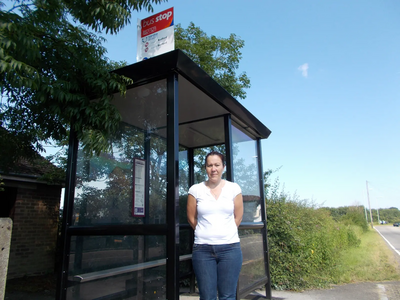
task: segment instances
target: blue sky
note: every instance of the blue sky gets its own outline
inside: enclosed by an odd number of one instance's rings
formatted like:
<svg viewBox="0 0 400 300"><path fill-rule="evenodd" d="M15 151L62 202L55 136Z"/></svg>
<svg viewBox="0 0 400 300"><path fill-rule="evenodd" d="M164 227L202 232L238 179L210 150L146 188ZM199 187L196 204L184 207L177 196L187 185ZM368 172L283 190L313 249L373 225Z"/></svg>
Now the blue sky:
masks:
<svg viewBox="0 0 400 300"><path fill-rule="evenodd" d="M334 207L358 204L367 205L367 180L372 208L400 207L400 117L400 2L396 0L331 0L317 1L313 0L271 1L264 0L240 1L232 0L208 1L171 0L166 3L154 6L154 13L174 6L175 24L180 23L185 29L191 21L209 35L228 37L232 32L245 41L239 73L245 71L251 80L251 88L247 90L247 98L240 102L273 132L271 136L262 142L264 170L282 168L275 173L287 193L310 200L319 205ZM130 25L114 36L107 36L108 57L113 60L125 60L130 64L136 62L136 21L150 16L147 12L134 13Z"/></svg>

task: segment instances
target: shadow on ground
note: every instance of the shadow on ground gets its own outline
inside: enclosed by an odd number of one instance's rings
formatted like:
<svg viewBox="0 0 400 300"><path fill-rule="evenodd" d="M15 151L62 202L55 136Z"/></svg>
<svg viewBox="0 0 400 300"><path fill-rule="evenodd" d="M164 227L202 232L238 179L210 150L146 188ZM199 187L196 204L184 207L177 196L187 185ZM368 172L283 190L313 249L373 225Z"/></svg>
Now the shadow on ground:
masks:
<svg viewBox="0 0 400 300"><path fill-rule="evenodd" d="M54 300L56 292L56 286L57 276L54 274L46 274L48 275L33 276L7 280L6 285L5 296L4 300Z"/></svg>

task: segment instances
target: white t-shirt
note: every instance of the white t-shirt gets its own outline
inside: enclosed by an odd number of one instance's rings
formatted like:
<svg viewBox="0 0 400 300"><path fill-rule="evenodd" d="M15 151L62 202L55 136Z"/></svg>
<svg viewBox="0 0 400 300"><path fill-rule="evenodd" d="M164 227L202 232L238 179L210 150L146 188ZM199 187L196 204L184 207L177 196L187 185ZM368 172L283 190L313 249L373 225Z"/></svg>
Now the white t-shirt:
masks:
<svg viewBox="0 0 400 300"><path fill-rule="evenodd" d="M194 243L199 244L208 244L215 245L236 243L240 241L237 228L234 217L234 198L241 193L240 185L226 180L218 200L216 200L204 182L194 185L190 188L188 193L196 199L197 205L197 224L195 230L195 238Z"/></svg>

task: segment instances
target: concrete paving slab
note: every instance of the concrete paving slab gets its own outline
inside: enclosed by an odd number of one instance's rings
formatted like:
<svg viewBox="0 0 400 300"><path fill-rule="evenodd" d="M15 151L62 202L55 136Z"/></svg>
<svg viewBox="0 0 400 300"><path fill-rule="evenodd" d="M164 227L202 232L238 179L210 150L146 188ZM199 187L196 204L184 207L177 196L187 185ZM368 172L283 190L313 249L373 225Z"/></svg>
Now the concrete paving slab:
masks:
<svg viewBox="0 0 400 300"><path fill-rule="evenodd" d="M11 240L12 228L12 220L9 218L0 218L0 246L1 244L0 251L0 299L4 299L5 293L5 289L7 276L9 257Z"/></svg>
<svg viewBox="0 0 400 300"><path fill-rule="evenodd" d="M393 282L368 282L333 286L329 289L313 290L309 290L302 292L280 291L272 291L272 300L400 300L400 282L397 281ZM245 300L259 300L266 299L264 290L258 290L246 296ZM199 299L198 295L181 295L179 300L195 300Z"/></svg>

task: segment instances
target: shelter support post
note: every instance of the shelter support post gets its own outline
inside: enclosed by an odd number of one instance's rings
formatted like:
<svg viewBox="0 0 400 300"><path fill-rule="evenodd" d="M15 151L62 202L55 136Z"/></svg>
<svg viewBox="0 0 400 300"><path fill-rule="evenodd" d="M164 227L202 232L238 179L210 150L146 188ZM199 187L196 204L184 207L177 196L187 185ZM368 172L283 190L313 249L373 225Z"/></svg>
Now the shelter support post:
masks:
<svg viewBox="0 0 400 300"><path fill-rule="evenodd" d="M264 224L262 231L263 239L264 259L265 271L269 281L265 284L266 296L267 299L272 299L271 288L270 278L269 259L269 253L268 242L267 235L268 237L267 224L267 220L265 200L264 176L263 172L262 157L261 141L258 137L257 142L257 157L259 173L259 182L261 201L261 211L262 221Z"/></svg>
<svg viewBox="0 0 400 300"><path fill-rule="evenodd" d="M178 77L175 72L171 72L167 78L167 225L168 229L167 234L167 276L166 280L167 288L167 299L179 299L179 184L178 180L179 170L179 131L178 108Z"/></svg>
<svg viewBox="0 0 400 300"><path fill-rule="evenodd" d="M61 257L60 271L58 272L56 300L66 299L68 275L69 255L66 254L70 252L70 239L68 231L68 227L71 226L73 215L73 209L75 188L74 183L75 183L76 173L78 146L78 140L73 125L70 129L68 155L65 192L63 211L63 219L61 233L61 247L63 255Z"/></svg>
<svg viewBox="0 0 400 300"><path fill-rule="evenodd" d="M193 185L194 183L194 152L193 148L189 148L188 151L188 155L189 175L189 187ZM195 293L195 276L192 264L191 266L190 285L190 293ZM193 245L194 241L194 232L191 228L190 231L190 245Z"/></svg>
<svg viewBox="0 0 400 300"><path fill-rule="evenodd" d="M225 115L224 118L224 126L225 136L226 166L226 177L228 181L234 181L233 166L232 142L231 118L231 115Z"/></svg>

